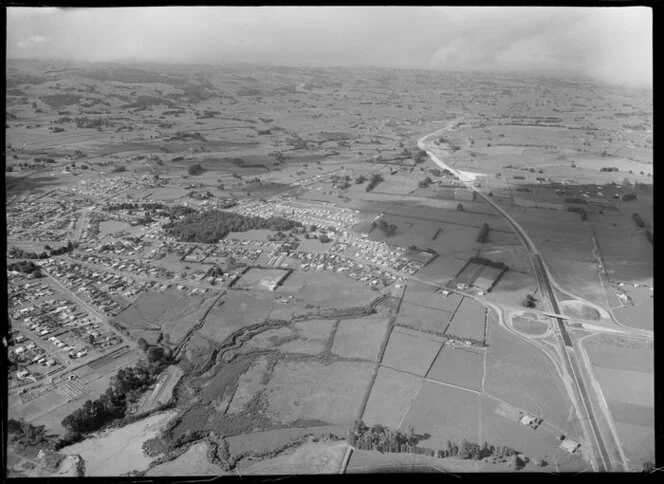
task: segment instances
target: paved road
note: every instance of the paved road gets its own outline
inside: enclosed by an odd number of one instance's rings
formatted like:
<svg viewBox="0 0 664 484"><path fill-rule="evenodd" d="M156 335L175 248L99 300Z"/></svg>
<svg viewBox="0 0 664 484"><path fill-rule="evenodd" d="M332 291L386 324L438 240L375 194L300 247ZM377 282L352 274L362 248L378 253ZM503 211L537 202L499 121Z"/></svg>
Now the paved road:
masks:
<svg viewBox="0 0 664 484"><path fill-rule="evenodd" d="M566 373L574 384L572 388L574 395L573 401L582 403L577 409L581 424L584 426L589 442L594 442L594 451L593 468L598 471L625 470L626 466L621 458L619 445L615 442L611 442L612 446L611 451L607 450L607 446L601 433L591 403L591 398L581 375L573 344L561 318L555 318L557 328L557 337L562 347L559 353L563 362ZM559 314L558 304L550 280L550 276L535 245L527 234L511 216L474 186L471 182L473 178L465 175L447 165L428 149L427 140L450 128L451 123L443 129L422 138L418 141L418 146L427 152L430 158L440 167L448 170L458 178L470 189L474 191L501 214L514 229L530 253L542 296L555 314ZM615 461L623 463L623 468L614 468ZM586 424L591 428L589 433ZM612 426L610 420L607 425Z"/></svg>

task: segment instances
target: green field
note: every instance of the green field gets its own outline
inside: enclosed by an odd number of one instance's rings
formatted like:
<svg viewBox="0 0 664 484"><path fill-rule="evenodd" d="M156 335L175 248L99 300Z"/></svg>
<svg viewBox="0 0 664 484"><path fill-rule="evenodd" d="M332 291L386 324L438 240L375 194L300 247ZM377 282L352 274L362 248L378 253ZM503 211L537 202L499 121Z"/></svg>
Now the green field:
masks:
<svg viewBox="0 0 664 484"><path fill-rule="evenodd" d="M405 302L402 302L399 309L399 313L397 319L397 324L420 329L437 331L443 333L448 327L452 316L452 312L438 310L427 307Z"/></svg>
<svg viewBox="0 0 664 484"><path fill-rule="evenodd" d="M450 325L447 330L446 334L467 338L471 338L482 341L484 339L486 323L486 308L478 302L470 298L465 297L459 306Z"/></svg>
<svg viewBox="0 0 664 484"><path fill-rule="evenodd" d="M371 361L376 361L379 355L379 351L386 336L388 326L386 318L379 316L371 316L365 318L340 321L334 337L333 345L331 349L332 353L341 357L350 358L359 358Z"/></svg>
<svg viewBox="0 0 664 484"><path fill-rule="evenodd" d="M424 376L427 372L441 347L439 342L402 333L396 330L391 333L381 364L394 369L411 373L415 375Z"/></svg>
<svg viewBox="0 0 664 484"><path fill-rule="evenodd" d="M427 379L432 379L440 382L449 383L480 392L483 374L483 362L484 356L483 352L474 349L458 347L445 346L436 359L427 375Z"/></svg>
<svg viewBox="0 0 664 484"><path fill-rule="evenodd" d="M369 363L338 362L327 365L309 361L295 361L291 362L279 362L275 367L266 389L266 393L269 407L268 413L275 422L289 423L301 420L314 420L331 423L350 424L355 420L362 400L374 369L374 365Z"/></svg>
<svg viewBox="0 0 664 484"><path fill-rule="evenodd" d="M459 443L464 439L477 442L480 438L479 407L479 394L430 381L426 381L413 401L406 417L398 429L404 433L410 425L419 432L431 434L431 438L420 443L420 446L436 449L445 448L448 439Z"/></svg>
<svg viewBox="0 0 664 484"><path fill-rule="evenodd" d="M253 297L248 294L244 294L240 292L230 292L222 299L223 304L215 306L206 317L205 322L199 331L201 335L212 339L217 342L221 343L231 334L236 330L245 326L261 323L267 318L275 307L283 306L270 300Z"/></svg>
<svg viewBox="0 0 664 484"><path fill-rule="evenodd" d="M545 334L548 329L548 325L542 323L528 318L518 316L512 318L512 323L515 329L520 332L525 334L532 335L540 335Z"/></svg>
<svg viewBox="0 0 664 484"><path fill-rule="evenodd" d="M167 334L173 344L177 344L186 334L204 315L214 300L214 296L204 297L193 297L185 296L176 291L166 291L162 293L150 292L142 295L131 305L115 317L116 321L130 332L134 338L143 337L150 343L154 344L160 332Z"/></svg>
<svg viewBox="0 0 664 484"><path fill-rule="evenodd" d="M599 382L616 427L621 445L631 467L638 468L647 460L653 460L654 450L655 410L653 349L651 344L646 344L640 341L612 336L604 335L584 339L584 346L590 359L596 377Z"/></svg>
<svg viewBox="0 0 664 484"><path fill-rule="evenodd" d="M410 404L422 385L422 379L414 375L394 370L380 366L362 418L367 425L381 424L391 428L398 428L410 405Z"/></svg>
<svg viewBox="0 0 664 484"><path fill-rule="evenodd" d="M311 304L322 307L350 307L366 305L379 295L360 283L348 277L335 273L326 272L322 273L311 271L304 272L294 271L274 293L284 296L293 295L299 299Z"/></svg>
<svg viewBox="0 0 664 484"><path fill-rule="evenodd" d="M491 396L498 398L540 417L572 435L580 435L576 423L570 420L570 406L565 389L551 361L538 349L531 344L506 333L504 329L492 324L489 328L489 334L486 358L486 371L484 387L485 392Z"/></svg>

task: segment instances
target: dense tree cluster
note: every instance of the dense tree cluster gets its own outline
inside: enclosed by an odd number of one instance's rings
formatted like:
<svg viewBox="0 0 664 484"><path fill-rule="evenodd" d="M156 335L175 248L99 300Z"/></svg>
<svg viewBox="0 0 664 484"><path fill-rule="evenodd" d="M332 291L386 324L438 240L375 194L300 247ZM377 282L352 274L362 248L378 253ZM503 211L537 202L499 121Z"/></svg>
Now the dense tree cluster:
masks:
<svg viewBox="0 0 664 484"><path fill-rule="evenodd" d="M622 200L623 202L632 201L637 199L637 195L634 193L630 193L622 196Z"/></svg>
<svg viewBox="0 0 664 484"><path fill-rule="evenodd" d="M355 179L355 183L357 184L361 184L363 183L367 180L365 176L364 175L360 175Z"/></svg>
<svg viewBox="0 0 664 484"><path fill-rule="evenodd" d="M385 220L381 219L378 223L372 221L372 226L375 230L375 228L379 228L387 237L391 237L395 234L397 230L397 226L393 224L388 224Z"/></svg>
<svg viewBox="0 0 664 484"><path fill-rule="evenodd" d="M52 437L47 435L44 425L35 426L21 419L22 420L9 419L7 422L7 432L10 442L17 443L29 447L35 447L48 446L49 448L52 441Z"/></svg>
<svg viewBox="0 0 664 484"><path fill-rule="evenodd" d="M111 204L106 206L105 210L109 211L122 210L156 210L165 208L166 206L160 202L138 203L123 202L118 204ZM192 211L195 209L191 209Z"/></svg>
<svg viewBox="0 0 664 484"><path fill-rule="evenodd" d="M374 174L370 179L368 184L366 188L367 193L368 192L374 189L380 182L384 181L383 177L379 174Z"/></svg>
<svg viewBox="0 0 664 484"><path fill-rule="evenodd" d="M531 294L528 294L522 303L524 307L533 308L535 307L537 299Z"/></svg>
<svg viewBox="0 0 664 484"><path fill-rule="evenodd" d="M432 179L428 176L422 180L421 179L418 183L418 187L421 188L425 188L429 186L432 182Z"/></svg>
<svg viewBox="0 0 664 484"><path fill-rule="evenodd" d="M486 222L485 222L481 228L477 238L477 242L480 243L487 243L489 239L488 235L489 237L490 228Z"/></svg>
<svg viewBox="0 0 664 484"><path fill-rule="evenodd" d="M617 172L620 170L616 167L602 167L601 169L600 167L600 172Z"/></svg>
<svg viewBox="0 0 664 484"><path fill-rule="evenodd" d="M69 432L63 441L67 442L77 441L81 436L98 430L112 421L125 416L128 405L138 400L141 394L153 383L160 372L169 364L172 355L170 350L157 346L146 344L145 351L149 362L141 361L134 367L120 369L111 379L110 385L105 392L95 400L88 400L82 407L63 419L62 426Z"/></svg>
<svg viewBox="0 0 664 484"><path fill-rule="evenodd" d="M10 271L17 271L24 274L29 274L33 277L41 277L41 272L39 266L30 261L21 261L13 263L7 265L7 269Z"/></svg>
<svg viewBox="0 0 664 484"><path fill-rule="evenodd" d="M167 222L163 227L168 235L172 236L183 242L216 243L231 232L243 232L254 229L267 229L277 231L288 231L303 224L281 217L274 217L264 218L257 216L245 216L235 213L218 210L211 210L187 215L183 220Z"/></svg>
<svg viewBox="0 0 664 484"><path fill-rule="evenodd" d="M8 253L9 258L39 259L45 259L51 256L59 255L70 252L78 247L78 243L74 243L69 240L67 244L58 248L54 249L47 245L41 253L28 252L14 246L11 247Z"/></svg>
<svg viewBox="0 0 664 484"><path fill-rule="evenodd" d="M194 176L202 174L204 170L200 164L196 163L197 164L190 165L187 170L188 174Z"/></svg>
<svg viewBox="0 0 664 484"><path fill-rule="evenodd" d="M109 126L112 124L109 120L101 118L94 119L90 119L87 117L76 117L74 121L75 121L77 128L100 128L104 126Z"/></svg>
<svg viewBox="0 0 664 484"><path fill-rule="evenodd" d="M412 152L414 162L416 163L420 163L424 161L427 155L425 151L417 149L413 154Z"/></svg>
<svg viewBox="0 0 664 484"><path fill-rule="evenodd" d="M650 230L646 230L646 236L648 240L651 244L654 244L654 235L652 231Z"/></svg>

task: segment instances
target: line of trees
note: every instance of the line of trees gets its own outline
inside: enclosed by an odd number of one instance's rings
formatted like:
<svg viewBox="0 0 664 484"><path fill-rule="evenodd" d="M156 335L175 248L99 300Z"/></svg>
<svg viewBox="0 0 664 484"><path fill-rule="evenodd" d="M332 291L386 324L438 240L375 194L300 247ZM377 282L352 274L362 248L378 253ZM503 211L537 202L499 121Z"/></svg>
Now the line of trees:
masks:
<svg viewBox="0 0 664 484"><path fill-rule="evenodd" d="M634 213L633 215L633 219L637 225L641 228L645 228L645 224L643 220L638 213Z"/></svg>
<svg viewBox="0 0 664 484"><path fill-rule="evenodd" d="M181 220L168 222L162 226L167 234L174 237L182 242L215 243L222 239L231 232L243 232L254 229L267 229L275 231L288 231L296 227L302 227L301 223L281 217L272 216L268 218L264 218L257 216L245 216L240 214L218 210L207 211L190 214Z"/></svg>
<svg viewBox="0 0 664 484"><path fill-rule="evenodd" d="M507 458L516 456L522 466L528 460L515 450L507 446L494 446L485 441L482 445L478 443L465 440L458 444L448 440L445 448L435 451L430 448L418 447L419 442L430 438L429 434L416 434L412 426L408 428L408 433L390 429L379 424L370 427L366 426L362 420L357 420L353 426L348 427L347 443L361 450L370 450L395 453L409 453L425 455L430 457L443 458L456 456L462 459L480 460L488 457ZM537 465L547 465L542 461L538 459Z"/></svg>
<svg viewBox="0 0 664 484"><path fill-rule="evenodd" d="M581 218L584 222L587 218L587 213L584 207L569 206L567 211L579 213L581 217Z"/></svg>

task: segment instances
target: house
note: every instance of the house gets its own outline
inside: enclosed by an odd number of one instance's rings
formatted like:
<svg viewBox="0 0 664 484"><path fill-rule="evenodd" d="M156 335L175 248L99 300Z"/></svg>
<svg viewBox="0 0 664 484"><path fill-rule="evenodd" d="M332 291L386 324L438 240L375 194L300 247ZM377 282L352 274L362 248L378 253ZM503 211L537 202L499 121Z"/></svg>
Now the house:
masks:
<svg viewBox="0 0 664 484"><path fill-rule="evenodd" d="M578 449L580 447L580 443L577 442L572 439L567 438L561 442L560 447L561 449L565 450L571 454L575 453Z"/></svg>
<svg viewBox="0 0 664 484"><path fill-rule="evenodd" d="M536 418L528 414L525 414L521 419L521 423L524 425L529 426L533 425L536 421Z"/></svg>

